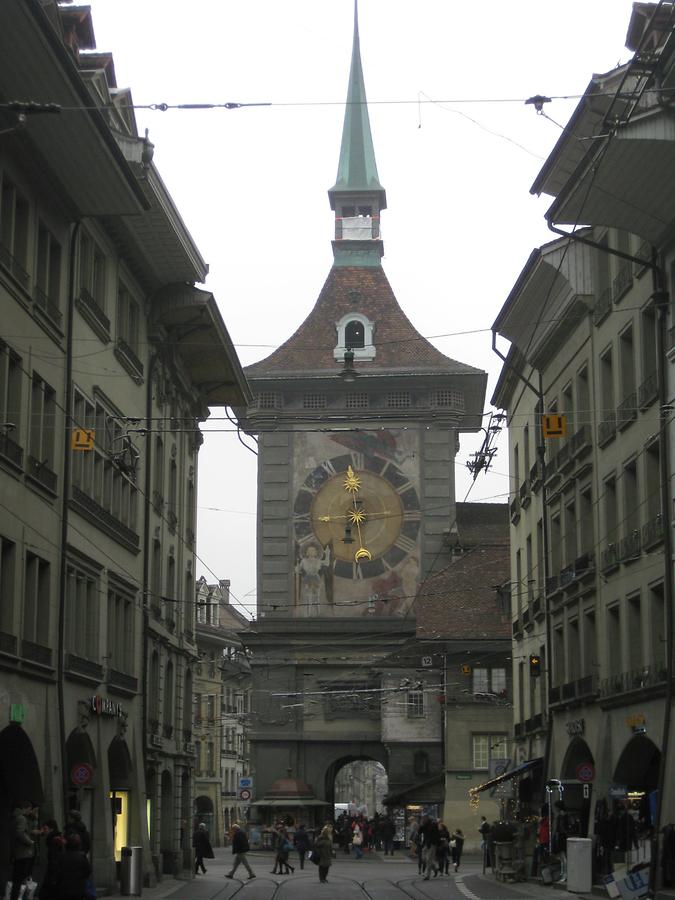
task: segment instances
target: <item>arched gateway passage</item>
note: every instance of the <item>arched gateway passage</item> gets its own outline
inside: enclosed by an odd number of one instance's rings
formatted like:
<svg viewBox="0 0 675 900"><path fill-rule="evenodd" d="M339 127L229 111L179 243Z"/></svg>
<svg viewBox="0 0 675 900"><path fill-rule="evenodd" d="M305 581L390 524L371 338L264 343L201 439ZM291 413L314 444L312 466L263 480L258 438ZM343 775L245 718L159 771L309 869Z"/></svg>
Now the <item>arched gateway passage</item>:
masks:
<svg viewBox="0 0 675 900"><path fill-rule="evenodd" d="M324 786L326 802L333 809L336 802L340 802L342 798L336 795L336 783L339 789L345 777L349 775L350 769L356 774L358 769L363 769L364 764L370 765L377 764L386 772L387 757L384 747L373 746L368 748L370 752L347 754L337 759L328 765L326 769ZM373 815L375 810L369 811L369 815ZM360 771L357 777L364 777Z"/></svg>
<svg viewBox="0 0 675 900"><path fill-rule="evenodd" d="M577 736L572 739L569 745L561 767L560 778L564 785L564 801L568 816L570 833L580 836L587 836L588 832L592 793L592 783L594 775L595 763L594 758L586 741L582 738Z"/></svg>

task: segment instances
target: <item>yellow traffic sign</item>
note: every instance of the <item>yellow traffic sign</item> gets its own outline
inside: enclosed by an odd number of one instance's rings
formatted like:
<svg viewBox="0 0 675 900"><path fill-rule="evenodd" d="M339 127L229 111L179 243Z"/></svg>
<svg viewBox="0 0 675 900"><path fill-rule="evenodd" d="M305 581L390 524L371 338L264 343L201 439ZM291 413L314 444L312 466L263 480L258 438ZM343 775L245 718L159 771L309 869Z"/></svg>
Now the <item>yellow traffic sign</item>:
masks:
<svg viewBox="0 0 675 900"><path fill-rule="evenodd" d="M71 438L71 449L79 451L92 451L94 448L95 429L74 429Z"/></svg>
<svg viewBox="0 0 675 900"><path fill-rule="evenodd" d="M555 414L542 415L542 429L544 438L561 438L567 436L567 423L565 415Z"/></svg>
<svg viewBox="0 0 675 900"><path fill-rule="evenodd" d="M464 664L461 667L461 671L463 675L470 675L472 671L472 669L470 665Z"/></svg>

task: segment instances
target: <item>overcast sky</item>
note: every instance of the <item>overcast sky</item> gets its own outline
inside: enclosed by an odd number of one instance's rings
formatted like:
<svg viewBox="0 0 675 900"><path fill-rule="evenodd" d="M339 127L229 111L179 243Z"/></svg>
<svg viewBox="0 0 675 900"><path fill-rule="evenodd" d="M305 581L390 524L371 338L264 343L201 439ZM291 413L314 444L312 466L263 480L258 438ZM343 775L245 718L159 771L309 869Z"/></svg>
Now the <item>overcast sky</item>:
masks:
<svg viewBox="0 0 675 900"><path fill-rule="evenodd" d="M362 57L377 164L389 205L382 217L385 271L401 306L419 331L448 356L489 372L486 411L501 365L491 349L490 327L533 248L553 238L542 218L551 198L532 198L529 188L577 102L558 98L582 94L593 72L605 72L631 57L624 45L632 4L627 0L541 0L462 2L451 0L359 0ZM211 270L205 287L214 293L243 365L261 359L286 340L311 310L332 264L333 218L326 194L336 175L352 43L353 0L196 0L188 4L162 0L90 0L98 49L113 51L118 85L131 88L134 103L271 103L260 107L190 111L136 110L140 133L147 127L155 147L155 163ZM220 409L213 409L199 460L198 574L231 580L233 600L255 608L255 567L256 458L240 444ZM508 454L503 440L491 473L478 479L467 496L471 500L508 501ZM463 500L472 482L465 464L483 438L464 436L457 460L457 499ZM537 93L556 98L544 108L554 123L523 102Z"/></svg>

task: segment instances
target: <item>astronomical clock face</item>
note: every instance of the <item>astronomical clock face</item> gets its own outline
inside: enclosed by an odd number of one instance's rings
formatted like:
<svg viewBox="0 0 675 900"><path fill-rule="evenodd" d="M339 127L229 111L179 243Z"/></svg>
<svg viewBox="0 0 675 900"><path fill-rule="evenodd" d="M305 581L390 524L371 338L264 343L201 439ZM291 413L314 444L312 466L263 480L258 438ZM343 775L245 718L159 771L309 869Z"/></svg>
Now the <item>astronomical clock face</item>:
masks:
<svg viewBox="0 0 675 900"><path fill-rule="evenodd" d="M297 490L294 505L294 529L296 544L296 615L317 615L404 614L416 589L419 566L420 503L416 487L396 461L383 455L353 451L324 458L309 471Z"/></svg>

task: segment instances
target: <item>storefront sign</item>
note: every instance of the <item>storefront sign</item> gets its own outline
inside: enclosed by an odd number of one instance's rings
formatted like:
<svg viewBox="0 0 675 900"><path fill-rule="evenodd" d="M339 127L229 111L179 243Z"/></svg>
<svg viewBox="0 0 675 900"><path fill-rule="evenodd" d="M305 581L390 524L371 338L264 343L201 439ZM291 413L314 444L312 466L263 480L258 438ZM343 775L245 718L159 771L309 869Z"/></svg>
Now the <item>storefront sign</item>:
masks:
<svg viewBox="0 0 675 900"><path fill-rule="evenodd" d="M567 732L570 737L577 736L583 736L585 729L585 721L582 717L581 719L574 720L567 722L565 727Z"/></svg>
<svg viewBox="0 0 675 900"><path fill-rule="evenodd" d="M472 776L471 775L470 773L457 773L455 776L457 780L470 780Z"/></svg>
<svg viewBox="0 0 675 900"><path fill-rule="evenodd" d="M626 718L626 723L631 729L636 730L644 729L646 725L646 716L642 713L638 713L631 715Z"/></svg>
<svg viewBox="0 0 675 900"><path fill-rule="evenodd" d="M609 787L609 796L614 799L624 799L627 795L627 787L624 785L611 784Z"/></svg>
<svg viewBox="0 0 675 900"><path fill-rule="evenodd" d="M91 781L93 774L93 769L88 763L77 763L71 768L70 777L72 783L80 787L88 785Z"/></svg>
<svg viewBox="0 0 675 900"><path fill-rule="evenodd" d="M116 701L113 701L108 698L99 695L95 695L90 698L90 709L97 715L102 715L114 717L120 717L124 714L122 704Z"/></svg>

